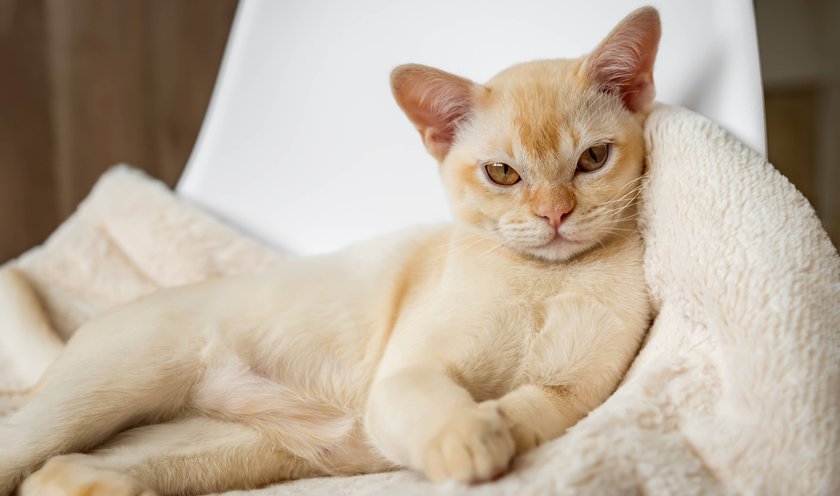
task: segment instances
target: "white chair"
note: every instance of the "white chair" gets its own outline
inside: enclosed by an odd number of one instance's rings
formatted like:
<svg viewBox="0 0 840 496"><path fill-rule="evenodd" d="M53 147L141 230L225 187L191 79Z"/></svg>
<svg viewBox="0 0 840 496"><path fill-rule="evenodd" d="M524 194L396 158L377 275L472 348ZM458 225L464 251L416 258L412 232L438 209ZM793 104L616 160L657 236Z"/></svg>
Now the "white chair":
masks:
<svg viewBox="0 0 840 496"><path fill-rule="evenodd" d="M286 0L241 0L209 110L178 189L182 195L272 245L299 254L317 253L412 224L445 221L449 215L433 158L427 155L414 128L395 104L389 90L389 71L398 64L413 62L435 66L481 82L511 64L541 58L575 57L590 51L622 17L639 6L652 3L660 10L664 30L655 71L658 100L686 106L715 120L758 151L765 152L763 103L753 11L751 0L676 0L647 2L635 0L450 1L401 2L392 0L328 1Z"/></svg>

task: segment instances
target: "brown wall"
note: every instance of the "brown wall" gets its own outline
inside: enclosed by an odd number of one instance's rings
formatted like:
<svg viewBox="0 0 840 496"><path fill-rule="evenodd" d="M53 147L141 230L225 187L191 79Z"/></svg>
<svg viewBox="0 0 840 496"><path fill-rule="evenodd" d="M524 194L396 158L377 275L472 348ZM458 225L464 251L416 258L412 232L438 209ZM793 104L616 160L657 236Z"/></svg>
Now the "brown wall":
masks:
<svg viewBox="0 0 840 496"><path fill-rule="evenodd" d="M840 3L836 0L756 0L755 7L765 101L769 160L803 192L815 208L836 246L840 243L840 28Z"/></svg>
<svg viewBox="0 0 840 496"><path fill-rule="evenodd" d="M0 0L0 264L42 241L71 212L103 171L117 162L132 163L173 186L183 169L207 107L236 6L235 0Z"/></svg>

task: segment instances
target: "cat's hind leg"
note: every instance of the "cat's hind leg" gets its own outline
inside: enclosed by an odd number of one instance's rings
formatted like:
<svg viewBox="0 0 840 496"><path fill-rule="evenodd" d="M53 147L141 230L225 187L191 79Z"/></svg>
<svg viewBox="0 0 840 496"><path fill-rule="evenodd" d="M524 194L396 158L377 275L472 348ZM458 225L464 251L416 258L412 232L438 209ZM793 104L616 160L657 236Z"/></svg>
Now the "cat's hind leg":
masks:
<svg viewBox="0 0 840 496"><path fill-rule="evenodd" d="M318 471L308 463L287 453L269 438L256 430L239 423L227 422L204 417L192 417L181 421L140 427L124 432L106 445L88 454L70 454L52 458L39 470L26 479L20 490L20 496L54 495L59 496L84 496L190 495L261 487L277 481L319 475Z"/></svg>
<svg viewBox="0 0 840 496"><path fill-rule="evenodd" d="M193 337L168 331L161 318L147 315L143 318L134 318L136 314L123 313L95 322L80 329L50 369L35 395L19 410L0 423L0 495L8 495L22 478L49 458L60 454L84 451L96 447L118 432L135 425L171 418L184 409L189 393L202 369Z"/></svg>
<svg viewBox="0 0 840 496"><path fill-rule="evenodd" d="M53 329L49 319L34 289L21 271L15 267L5 267L0 272L0 351L8 369L14 371L23 390L36 383L50 364L54 361L65 345Z"/></svg>

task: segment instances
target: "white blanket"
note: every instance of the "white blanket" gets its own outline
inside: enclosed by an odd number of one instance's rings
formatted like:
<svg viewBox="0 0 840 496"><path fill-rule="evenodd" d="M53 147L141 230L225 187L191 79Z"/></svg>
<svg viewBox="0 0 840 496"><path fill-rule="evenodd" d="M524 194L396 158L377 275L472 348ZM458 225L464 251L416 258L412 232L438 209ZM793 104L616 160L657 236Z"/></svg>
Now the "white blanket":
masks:
<svg viewBox="0 0 840 496"><path fill-rule="evenodd" d="M840 258L806 199L761 157L705 119L681 108L659 107L647 121L648 181L644 194L645 271L659 313L644 346L621 386L607 401L560 438L519 459L512 473L493 483L470 487L432 486L408 471L352 477L295 481L252 492L263 496L293 494L527 494L840 494ZM181 202L160 185L122 167L107 174L79 210L50 240L0 271L0 380L12 387L31 384L62 345L54 335L67 338L78 325L108 307L162 287L198 280L211 275L258 270L278 255ZM37 301L41 302L51 320L38 316ZM15 396L5 397L7 411L15 406Z"/></svg>

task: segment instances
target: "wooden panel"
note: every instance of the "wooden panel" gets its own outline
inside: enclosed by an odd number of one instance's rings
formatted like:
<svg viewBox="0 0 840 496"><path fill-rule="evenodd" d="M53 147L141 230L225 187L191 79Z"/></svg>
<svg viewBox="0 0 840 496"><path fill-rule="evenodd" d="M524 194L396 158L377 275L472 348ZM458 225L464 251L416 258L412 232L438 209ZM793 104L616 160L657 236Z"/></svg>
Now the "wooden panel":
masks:
<svg viewBox="0 0 840 496"><path fill-rule="evenodd" d="M0 66L4 69L0 84L0 214L0 263L37 244L77 207L101 173L115 163L124 162L139 167L173 186L180 175L199 130L210 97L236 6L235 0L0 0L0 16L11 10L11 21L0 18Z"/></svg>
<svg viewBox="0 0 840 496"><path fill-rule="evenodd" d="M817 116L816 109L817 92L810 88L801 88L797 89L765 89L765 101L768 147L768 159L804 193L814 205L819 205L816 186L817 163L817 135L816 130Z"/></svg>
<svg viewBox="0 0 840 496"><path fill-rule="evenodd" d="M838 104L831 99L831 88L820 85L813 86L765 88L765 102L769 160L807 197L816 210L836 246L840 240L840 186L837 180L837 160L840 137L837 133L839 115L834 108Z"/></svg>
<svg viewBox="0 0 840 496"><path fill-rule="evenodd" d="M148 39L148 62L151 67L149 85L152 119L157 124L150 130L156 153L155 173L172 186L180 176L202 120L211 94L212 86L206 83L215 80L222 52L236 5L235 1L182 0L178 2L167 0L154 0L148 2L149 29L155 34ZM185 27L189 28L190 36L183 36Z"/></svg>
<svg viewBox="0 0 840 496"><path fill-rule="evenodd" d="M112 164L123 161L148 170L154 159L147 130L151 124L148 119L149 100L144 79L148 76L144 46L145 23L143 5L137 1L85 0L81 1L45 0L48 31L48 62L51 68L53 127L56 148L55 173L58 185L57 198L60 216L65 217L70 214L102 171Z"/></svg>
<svg viewBox="0 0 840 496"><path fill-rule="evenodd" d="M12 2L3 0L0 10L0 67L2 71L0 78L0 262L15 256L49 234L57 222L55 199L55 185L52 174L53 149L47 100L48 78L44 56L45 50L44 41L45 37L42 3L35 1Z"/></svg>
<svg viewBox="0 0 840 496"><path fill-rule="evenodd" d="M49 47L53 77L54 124L58 154L56 170L61 186L59 201L62 215L69 213L104 169L117 162L126 162L144 169L172 185L177 180L193 144L209 99L235 7L233 0L150 0L75 0L46 0L50 38Z"/></svg>
<svg viewBox="0 0 840 496"><path fill-rule="evenodd" d="M840 247L840 69L837 70L837 77L831 86L824 88L817 103L819 118L817 126L819 146L818 157L819 174L816 187L820 198L820 203L817 208L822 220L836 247ZM840 59L840 46L836 46L837 58ZM837 45L840 45L840 36L836 36ZM835 64L840 68L840 61ZM840 13L840 5L836 10Z"/></svg>

